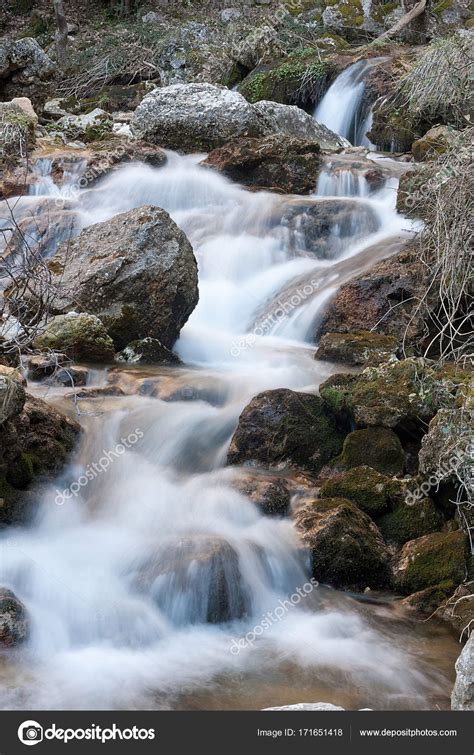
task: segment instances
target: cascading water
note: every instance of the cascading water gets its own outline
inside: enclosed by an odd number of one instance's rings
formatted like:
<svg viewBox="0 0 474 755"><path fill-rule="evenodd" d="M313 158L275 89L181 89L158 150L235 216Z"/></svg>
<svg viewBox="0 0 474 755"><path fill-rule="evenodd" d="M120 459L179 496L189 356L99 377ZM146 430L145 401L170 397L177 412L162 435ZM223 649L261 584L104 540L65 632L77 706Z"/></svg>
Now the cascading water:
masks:
<svg viewBox="0 0 474 755"><path fill-rule="evenodd" d="M165 208L188 235L196 252L200 273L200 301L180 337L176 350L188 367L115 370L107 377L137 386L134 395L104 399L82 415L86 433L72 465L42 495L36 518L28 527L11 528L1 533L0 584L11 588L27 606L33 622L30 639L24 649L0 657L1 705L7 708L62 708L265 707L273 704L324 699L351 707L426 708L432 685L448 690L444 669L431 667L420 651L427 629L415 629L403 614L404 636L400 635L396 610L382 603L374 610L336 592L318 588L277 620L268 619L296 588L307 584L310 572L289 519L266 517L232 484L246 472L223 467L229 441L245 403L262 390L285 387L312 392L335 367L313 361L314 348L304 339L324 303L341 282L385 254L406 235L407 221L396 214L393 182L370 196L353 187L303 199L246 191L198 164L200 158L169 155L167 167L156 169L138 164L121 168L97 187L80 193L74 207L78 229L147 203ZM74 495L64 499L60 493L125 438L131 447ZM353 233L341 234L344 213L341 198L347 191L351 196ZM329 240L323 249L311 234L308 216ZM60 407L69 407L62 388L48 394ZM262 308L266 310L266 326L262 325ZM251 641L240 641L250 632Z"/></svg>
<svg viewBox="0 0 474 755"><path fill-rule="evenodd" d="M370 148L374 147L365 134L370 130L372 117L371 111L364 112L363 102L366 78L373 67L379 64L381 59L376 58L368 60L362 60L348 67L337 77L315 109L314 116L315 120L325 125L333 131L346 138L354 145L366 146Z"/></svg>

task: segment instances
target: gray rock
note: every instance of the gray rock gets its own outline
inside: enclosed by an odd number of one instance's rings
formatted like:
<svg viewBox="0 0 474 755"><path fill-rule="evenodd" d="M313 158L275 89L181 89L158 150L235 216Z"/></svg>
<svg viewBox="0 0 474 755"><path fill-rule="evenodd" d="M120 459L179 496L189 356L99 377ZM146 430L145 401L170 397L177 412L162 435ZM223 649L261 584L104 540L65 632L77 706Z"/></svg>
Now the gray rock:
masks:
<svg viewBox="0 0 474 755"><path fill-rule="evenodd" d="M4 588L0 588L0 648L12 648L22 643L27 637L29 629L29 621L27 612L25 607L22 603L11 590Z"/></svg>
<svg viewBox="0 0 474 755"><path fill-rule="evenodd" d="M455 664L456 674L456 679L451 698L451 706L452 710L474 710L474 633L471 633L470 637L459 657Z"/></svg>
<svg viewBox="0 0 474 755"><path fill-rule="evenodd" d="M0 375L0 425L17 415L22 411L26 398L26 394L22 385L16 380L6 375Z"/></svg>
<svg viewBox="0 0 474 755"><path fill-rule="evenodd" d="M220 16L222 22L226 24L233 20L240 18L242 14L239 9L234 7L229 7L231 8L226 8L221 11Z"/></svg>
<svg viewBox="0 0 474 755"><path fill-rule="evenodd" d="M189 151L210 150L240 136L256 137L279 133L319 141L323 149L336 149L346 146L346 142L323 126L316 123L312 117L299 108L265 101L252 105L239 93L226 88L204 83L175 84L168 87L158 88L145 97L135 111L131 125L132 131L136 137L168 148Z"/></svg>
<svg viewBox="0 0 474 755"><path fill-rule="evenodd" d="M337 149L350 146L349 142L342 137L335 134L322 124L317 123L311 116L299 107L286 105L270 101L261 100L253 105L261 123L265 133L281 133L296 137L318 141L322 149L328 150Z"/></svg>
<svg viewBox="0 0 474 755"><path fill-rule="evenodd" d="M111 116L105 111L99 108L96 108L89 113L80 115L67 115L60 118L57 122L58 129L62 129L74 138L81 138L85 136L87 129L112 129L113 122Z"/></svg>
<svg viewBox="0 0 474 755"><path fill-rule="evenodd" d="M87 228L74 240L61 246L53 259L54 272L53 281L59 288L54 307L57 314L73 311L80 311L98 315L119 350L132 341L148 337L158 339L170 349L198 301L197 266L191 245L184 234L165 211L156 207L146 206L117 215L110 220Z"/></svg>

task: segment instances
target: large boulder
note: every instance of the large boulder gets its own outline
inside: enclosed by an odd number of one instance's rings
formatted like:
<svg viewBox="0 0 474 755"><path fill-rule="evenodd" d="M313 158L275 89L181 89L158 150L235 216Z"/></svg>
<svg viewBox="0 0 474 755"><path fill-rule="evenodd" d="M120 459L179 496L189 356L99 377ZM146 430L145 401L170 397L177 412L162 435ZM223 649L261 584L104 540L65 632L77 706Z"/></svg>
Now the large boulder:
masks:
<svg viewBox="0 0 474 755"><path fill-rule="evenodd" d="M158 339L167 349L172 347L198 300L197 266L191 245L184 234L165 211L157 207L146 206L117 215L108 221L86 228L77 238L62 246L50 262L54 283L58 288L58 295L54 302L54 311L58 314L76 310L97 315L102 321L118 349L124 348L129 342L149 337Z"/></svg>
<svg viewBox="0 0 474 755"><path fill-rule="evenodd" d="M318 581L328 583L336 587L375 587L388 584L389 579L387 548L378 529L371 519L348 500L343 498L327 498L316 500L302 508L296 515L296 524L306 546L311 549L313 575Z"/></svg>
<svg viewBox="0 0 474 755"><path fill-rule="evenodd" d="M304 194L314 192L320 168L320 146L318 142L289 137L283 140L277 135L260 138L240 138L212 151L202 164L216 169L235 182L257 189L268 189L288 193Z"/></svg>
<svg viewBox="0 0 474 755"><path fill-rule="evenodd" d="M459 529L452 532L440 532L426 535L406 543L402 549L394 570L396 588L404 594L410 594L447 581L458 584L464 580L466 574L467 536Z"/></svg>
<svg viewBox="0 0 474 755"><path fill-rule="evenodd" d="M187 536L166 542L158 551L155 556L146 563L137 576L136 582L139 589L149 593L162 611L177 623L218 623L241 618L246 614L249 608L248 596L242 581L237 553L226 540L217 536L200 534Z"/></svg>
<svg viewBox="0 0 474 755"><path fill-rule="evenodd" d="M91 362L108 362L113 361L115 351L113 342L100 319L94 315L84 313L70 312L64 315L58 315L50 319L45 329L35 341L35 348L42 350L49 349L61 352L73 360Z"/></svg>
<svg viewBox="0 0 474 755"><path fill-rule="evenodd" d="M383 427L371 427L353 431L346 436L341 454L332 461L331 465L337 470L343 470L366 465L377 471L381 474L389 476L402 474L405 466L405 455L398 436L391 430Z"/></svg>
<svg viewBox="0 0 474 755"><path fill-rule="evenodd" d="M445 520L430 498L426 497L412 503L400 502L392 511L385 514L377 521L379 527L385 539L400 546L409 541L440 530Z"/></svg>
<svg viewBox="0 0 474 755"><path fill-rule="evenodd" d="M341 449L342 439L333 415L318 395L296 392L286 389L278 389L264 392L253 398L240 415L238 426L233 436L228 453L229 464L259 463L264 465L291 464L316 472Z"/></svg>
<svg viewBox="0 0 474 755"><path fill-rule="evenodd" d="M6 588L0 587L0 649L12 648L20 644L26 640L29 632L29 618L25 607L12 591Z"/></svg>
<svg viewBox="0 0 474 755"><path fill-rule="evenodd" d="M323 126L317 124L309 114L297 107L268 102L260 102L253 105L237 92L226 88L204 83L178 84L155 89L145 97L135 111L131 124L132 131L136 137L167 148L188 151L209 151L239 137L260 137L272 134L280 134L319 142L322 148L337 149L345 146L345 141Z"/></svg>
<svg viewBox="0 0 474 755"><path fill-rule="evenodd" d="M5 37L0 39L0 98L5 100L19 95L29 97L35 106L41 106L47 97L49 83L56 70L56 66L34 38L29 37L13 40Z"/></svg>
<svg viewBox="0 0 474 755"><path fill-rule="evenodd" d="M14 168L33 146L35 139L35 127L37 120L34 111L30 111L23 101L30 102L25 98L16 98L9 102L0 102L0 165L2 172ZM1 196L6 196L4 185L8 179L15 184L12 173L3 176L0 186ZM26 183L26 169L17 179L17 184ZM19 190L18 193L26 193Z"/></svg>
<svg viewBox="0 0 474 755"><path fill-rule="evenodd" d="M451 706L452 710L459 710L470 711L474 710L474 676L473 672L474 664L474 633L471 633L470 637L463 650L456 662L455 666L456 672L456 679L451 698Z"/></svg>

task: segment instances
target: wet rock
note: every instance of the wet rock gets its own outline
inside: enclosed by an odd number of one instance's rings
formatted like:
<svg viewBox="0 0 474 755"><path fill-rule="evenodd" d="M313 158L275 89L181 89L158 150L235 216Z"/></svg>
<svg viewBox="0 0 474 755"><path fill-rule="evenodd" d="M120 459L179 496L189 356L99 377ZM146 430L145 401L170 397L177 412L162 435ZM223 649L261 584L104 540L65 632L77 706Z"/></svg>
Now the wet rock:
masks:
<svg viewBox="0 0 474 755"><path fill-rule="evenodd" d="M162 611L178 624L187 623L219 623L242 618L249 608L248 597L242 582L237 553L227 541L219 537L210 535L191 535L166 543L159 551L143 568L137 579L139 588L150 593Z"/></svg>
<svg viewBox="0 0 474 755"><path fill-rule="evenodd" d="M293 193L302 194L314 192L320 167L319 143L293 138L282 139L276 135L258 139L240 138L212 151L202 164L216 169L235 182L254 188L275 190L284 193Z"/></svg>
<svg viewBox="0 0 474 755"><path fill-rule="evenodd" d="M391 476L403 474L405 464L405 455L398 436L391 430L383 427L372 427L354 431L346 436L341 454L330 463L336 469L349 469L366 465L379 472L383 475Z"/></svg>
<svg viewBox="0 0 474 755"><path fill-rule="evenodd" d="M451 706L452 710L463 710L465 711L474 710L474 678L472 671L474 664L474 632L470 637L457 661L455 665L456 673L456 679L451 698Z"/></svg>
<svg viewBox="0 0 474 755"><path fill-rule="evenodd" d="M53 274L53 282L58 288L58 295L54 303L57 314L77 310L97 315L103 322L117 349L123 349L131 341L147 338L157 338L166 348L171 348L198 300L197 267L192 248L184 234L163 209L147 206L117 215L108 221L86 228L76 239L60 248L49 264Z"/></svg>
<svg viewBox="0 0 474 755"><path fill-rule="evenodd" d="M334 259L347 249L347 244L376 231L379 226L379 221L373 209L368 205L364 205L349 199L322 199L320 200L303 200L290 203L282 218L282 222L290 231L290 248L299 254L303 253L313 255L319 259Z"/></svg>
<svg viewBox="0 0 474 755"><path fill-rule="evenodd" d="M374 587L388 584L388 554L386 546L378 529L371 519L348 500L343 498L328 498L315 501L299 511L296 516L296 525L302 536L303 542L311 549L313 575L318 581L331 584L336 587Z"/></svg>
<svg viewBox="0 0 474 755"><path fill-rule="evenodd" d="M467 536L462 531L458 530L452 532L442 532L429 534L406 543L403 548L394 570L396 588L405 595L437 585L445 581L451 581L455 584L462 582L466 574Z"/></svg>
<svg viewBox="0 0 474 755"><path fill-rule="evenodd" d="M81 428L75 421L61 414L43 401L27 394L23 408L0 427L0 525L21 521L25 518L31 505L36 502L30 496L27 490L32 482L46 479L55 475L62 469L78 438Z"/></svg>
<svg viewBox="0 0 474 755"><path fill-rule="evenodd" d="M394 482L388 477L365 465L356 467L334 476L325 482L321 488L320 495L324 498L344 498L348 499L373 518L384 513L388 509L394 488Z"/></svg>
<svg viewBox="0 0 474 755"><path fill-rule="evenodd" d="M116 361L132 364L176 364L180 362L179 358L170 350L164 346L157 338L146 338L130 342L116 357Z"/></svg>
<svg viewBox="0 0 474 755"><path fill-rule="evenodd" d="M269 515L278 515L282 516L287 513L290 503L290 495L288 483L284 479L253 474L248 472L243 476L237 478L231 482L231 486L247 497L260 508L263 513Z"/></svg>
<svg viewBox="0 0 474 755"><path fill-rule="evenodd" d="M377 364L387 361L394 356L398 346L397 339L393 336L389 336L368 331L356 331L349 333L327 333L321 338L315 358L335 362L339 362L351 365L358 365Z"/></svg>
<svg viewBox="0 0 474 755"><path fill-rule="evenodd" d="M340 450L342 439L333 415L318 396L284 389L276 389L259 394L247 405L240 416L238 426L231 441L227 459L230 464L259 463L272 465L289 463L317 472L333 456Z"/></svg>
<svg viewBox="0 0 474 755"><path fill-rule="evenodd" d="M108 362L113 361L115 353L113 342L100 319L94 315L83 313L69 312L64 315L58 315L50 319L44 331L35 341L34 347L41 350L50 349L64 354L75 361L96 362Z"/></svg>
<svg viewBox="0 0 474 755"><path fill-rule="evenodd" d="M432 500L426 497L419 500L415 500L412 504L402 503L393 510L380 518L377 523L385 539L398 545L402 545L406 542L440 530L444 522L443 516L437 509Z"/></svg>
<svg viewBox="0 0 474 755"><path fill-rule="evenodd" d="M400 334L406 334L407 342L421 340L423 335L423 324L421 316L415 312L420 297L425 289L423 288L424 270L415 253L407 249L397 255L379 263L371 269L341 287L330 303L324 316L318 325L314 340L328 332L350 333L355 331L372 330L400 338Z"/></svg>
<svg viewBox="0 0 474 755"><path fill-rule="evenodd" d="M448 579L447 581L412 594L405 598L401 601L402 605L422 613L431 615L435 613L438 618L443 618L439 610L440 605L448 598L454 587L454 583Z"/></svg>
<svg viewBox="0 0 474 755"><path fill-rule="evenodd" d="M29 632L29 619L27 611L24 605L11 590L1 587L0 590L0 648L4 649L16 647L22 643L27 639Z"/></svg>
<svg viewBox="0 0 474 755"><path fill-rule="evenodd" d="M252 105L237 92L209 84L194 83L190 84L177 84L156 89L145 97L135 111L131 125L135 137L164 147L186 151L211 150L221 146L227 142L243 136L256 137L277 134L318 141L322 148L340 148L345 142L324 127L318 124L304 111L296 107L267 102L260 102Z"/></svg>
<svg viewBox="0 0 474 755"><path fill-rule="evenodd" d="M429 424L427 433L423 436L418 457L420 472L437 485L441 481L455 480L457 470L469 467L472 435L472 418L465 400L469 401L468 395L471 390L467 384L462 390L466 392L458 407L444 408L440 409Z"/></svg>

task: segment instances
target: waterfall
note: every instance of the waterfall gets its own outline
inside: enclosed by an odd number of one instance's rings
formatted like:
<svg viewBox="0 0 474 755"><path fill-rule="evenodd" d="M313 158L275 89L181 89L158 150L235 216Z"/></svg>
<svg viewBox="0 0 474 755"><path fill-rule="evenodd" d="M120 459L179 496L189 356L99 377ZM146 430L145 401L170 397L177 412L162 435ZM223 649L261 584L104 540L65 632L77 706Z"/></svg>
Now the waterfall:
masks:
<svg viewBox="0 0 474 755"><path fill-rule="evenodd" d="M184 364L175 368L113 369L114 378L136 388L124 396L104 398L83 419L87 431L70 465L40 496L35 519L27 526L7 528L0 533L0 585L11 588L26 605L33 620L29 642L2 667L1 707L22 709L201 707L263 707L283 702L289 684L305 685L312 700L343 697L353 707L424 707L431 687L447 687L443 674L422 661L415 629L401 633L391 608L378 608L381 622L346 595L320 587L278 621L267 619L296 589L308 583L310 571L290 519L266 516L234 485L250 471L225 467L226 450L243 408L260 391L282 387L311 392L337 367L315 361L309 330L322 307L344 278L355 274L405 233L409 222L395 212L396 179L369 197L364 183L343 174L320 178L320 195L301 198L249 192L198 164L202 156L183 157L170 153L163 168L134 164L121 167L95 187L82 190L72 199L78 230L145 203L165 208L189 237L198 260L200 299L175 347ZM63 493L109 450L132 435L137 440L107 469L66 500ZM47 396L62 405L68 401L60 387ZM21 197L20 207L45 197ZM266 327L261 322L262 307L266 312ZM44 164L45 180L52 169Z"/></svg>
<svg viewBox="0 0 474 755"><path fill-rule="evenodd" d="M330 87L314 111L315 120L325 125L333 131L349 140L354 145L373 147L366 135L371 123L371 112L364 113L364 102L365 80L372 68L381 62L380 57L368 60L361 60L345 69L336 79Z"/></svg>

